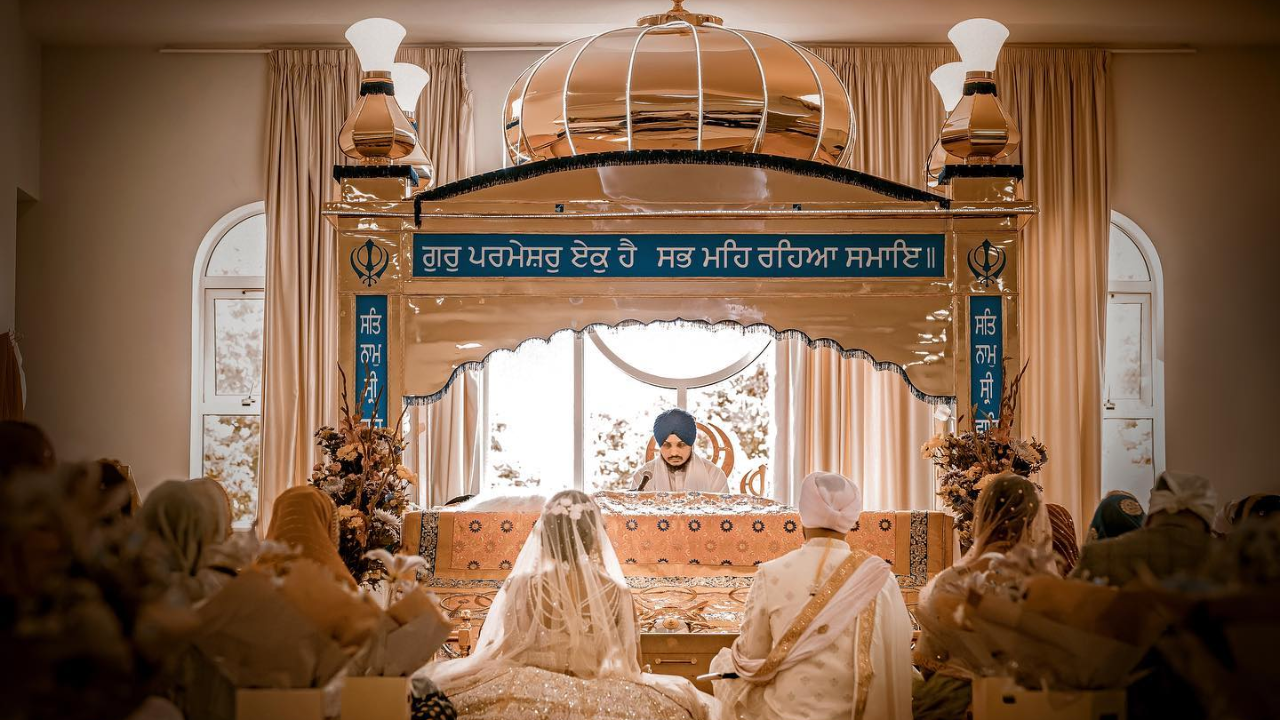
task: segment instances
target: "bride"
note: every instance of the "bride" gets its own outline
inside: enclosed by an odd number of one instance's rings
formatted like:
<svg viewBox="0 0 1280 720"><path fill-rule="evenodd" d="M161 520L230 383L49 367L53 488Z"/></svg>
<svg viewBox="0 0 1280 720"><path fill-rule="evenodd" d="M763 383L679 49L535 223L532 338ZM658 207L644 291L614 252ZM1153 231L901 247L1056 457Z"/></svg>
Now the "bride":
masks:
<svg viewBox="0 0 1280 720"><path fill-rule="evenodd" d="M605 530L600 510L587 494L569 489L548 499L537 525L519 554L511 573L489 609L475 653L465 658L429 664L413 675L414 697L420 697L437 687L451 700L460 718L652 718L656 720L705 720L709 700L683 678L646 674L640 671L638 632L631 595Z"/></svg>

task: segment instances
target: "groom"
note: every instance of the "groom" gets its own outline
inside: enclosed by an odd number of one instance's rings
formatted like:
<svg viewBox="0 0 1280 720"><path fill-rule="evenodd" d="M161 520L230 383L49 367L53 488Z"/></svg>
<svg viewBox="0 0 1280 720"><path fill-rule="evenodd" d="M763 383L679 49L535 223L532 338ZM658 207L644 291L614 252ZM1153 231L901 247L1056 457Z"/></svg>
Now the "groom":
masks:
<svg viewBox="0 0 1280 720"><path fill-rule="evenodd" d="M814 473L805 478L800 489L799 507L806 543L800 548L758 567L746 604L745 618L739 638L712 661L712 673L735 673L739 679L716 680L713 686L722 711L719 720L856 720L866 719L911 720L910 620L894 576L883 559L851 548L844 538L855 525L863 507L860 487L837 474Z"/></svg>

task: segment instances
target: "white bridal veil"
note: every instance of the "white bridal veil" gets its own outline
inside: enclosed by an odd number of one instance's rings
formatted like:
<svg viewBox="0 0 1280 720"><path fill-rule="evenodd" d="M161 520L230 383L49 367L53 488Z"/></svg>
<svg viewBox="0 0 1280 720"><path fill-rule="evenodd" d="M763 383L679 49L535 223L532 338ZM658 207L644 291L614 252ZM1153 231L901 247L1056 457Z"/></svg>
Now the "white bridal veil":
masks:
<svg viewBox="0 0 1280 720"><path fill-rule="evenodd" d="M630 593L605 529L599 508L586 493L568 489L553 496L544 507L539 520L487 614L475 652L468 657L426 666L417 675L430 678L443 688L483 671L508 666L532 666L581 678L615 678L640 681L637 628Z"/></svg>

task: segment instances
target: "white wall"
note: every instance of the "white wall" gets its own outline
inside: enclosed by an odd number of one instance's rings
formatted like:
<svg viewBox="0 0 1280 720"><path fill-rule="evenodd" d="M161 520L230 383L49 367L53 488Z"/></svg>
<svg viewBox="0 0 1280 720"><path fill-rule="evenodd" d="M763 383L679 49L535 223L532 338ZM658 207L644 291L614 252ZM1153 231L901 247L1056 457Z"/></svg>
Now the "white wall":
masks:
<svg viewBox="0 0 1280 720"><path fill-rule="evenodd" d="M1275 141L1275 120L1280 114L1280 47L1235 49L1207 48L1190 55L1115 55L1112 59L1112 207L1140 224L1158 249L1165 276L1166 459L1169 470L1198 473L1213 480L1223 501L1256 492L1280 492L1280 480L1270 450L1280 427L1274 391L1280 346L1275 308L1275 275L1280 266L1280 235L1274 210L1275 174L1280 165L1280 148Z"/></svg>
<svg viewBox="0 0 1280 720"><path fill-rule="evenodd" d="M18 0L0 0L0 96L4 109L0 113L0 333L15 328L17 276L17 218L20 201L39 196L39 117L40 77L39 44L23 30Z"/></svg>
<svg viewBox="0 0 1280 720"><path fill-rule="evenodd" d="M261 55L162 55L150 49L47 48L43 56L43 84L58 91L44 93L41 127L41 195L19 221L18 318L28 382L28 418L44 427L63 461L115 456L130 465L144 490L165 479L188 476L189 445L191 277L195 251L210 226L227 211L264 197L267 60Z"/></svg>

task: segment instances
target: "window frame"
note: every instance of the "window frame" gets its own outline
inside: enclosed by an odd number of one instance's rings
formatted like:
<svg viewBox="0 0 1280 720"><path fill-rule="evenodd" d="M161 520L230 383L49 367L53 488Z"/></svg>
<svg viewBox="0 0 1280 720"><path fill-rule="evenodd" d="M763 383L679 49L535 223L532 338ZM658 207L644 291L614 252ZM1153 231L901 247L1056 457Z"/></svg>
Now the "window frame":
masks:
<svg viewBox="0 0 1280 720"><path fill-rule="evenodd" d="M1143 306L1143 394L1150 393L1150 405L1143 400L1128 399L1112 400L1108 397L1107 374L1105 364L1103 370L1102 419L1150 419L1152 423L1152 456L1154 478L1166 470L1164 361L1165 353L1164 318L1164 276L1158 253L1153 242L1137 223L1120 212L1111 210L1110 224L1119 230L1133 242L1145 261L1150 279L1145 281L1124 281L1107 279L1107 306L1119 302L1140 302ZM1147 301L1142 303L1142 296L1146 296Z"/></svg>
<svg viewBox="0 0 1280 720"><path fill-rule="evenodd" d="M631 378L656 388L677 390L677 407L687 410L688 390L710 386L727 380L746 370L777 341L770 337L757 348L750 350L720 369L702 376L686 378L670 378L647 373L627 362L592 329L582 332L575 332L572 339L573 383L573 489L584 492L586 477L586 410L585 406L586 384L586 342L588 338L605 359ZM479 490L482 494L493 491L488 479L491 419L490 415L489 378L490 366L487 362L482 369L481 430L481 448Z"/></svg>
<svg viewBox="0 0 1280 720"><path fill-rule="evenodd" d="M189 467L190 477L202 477L204 473L203 460L203 428L205 415L262 415L261 386L252 397L252 412L245 412L246 408L239 400L216 396L213 384L214 350L215 327L214 300L224 298L261 297L265 303L265 276L206 276L208 266L218 245L228 232L238 224L257 215L265 215L265 202L259 201L240 206L227 213L211 226L198 247L193 265L191 310L192 314L190 446Z"/></svg>

